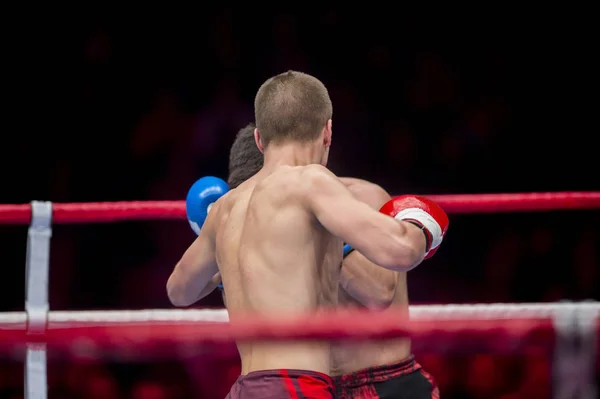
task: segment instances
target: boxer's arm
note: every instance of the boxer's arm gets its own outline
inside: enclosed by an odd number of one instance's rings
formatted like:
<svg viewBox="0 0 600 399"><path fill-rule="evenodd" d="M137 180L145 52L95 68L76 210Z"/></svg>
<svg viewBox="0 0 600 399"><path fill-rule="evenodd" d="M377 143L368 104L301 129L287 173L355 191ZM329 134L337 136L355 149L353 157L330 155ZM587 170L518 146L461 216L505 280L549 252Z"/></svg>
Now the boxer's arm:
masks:
<svg viewBox="0 0 600 399"><path fill-rule="evenodd" d="M215 223L218 218L216 209L218 202L216 202L205 222L196 239L187 250L175 267L167 283L167 290L169 298L173 305L178 306L188 306L194 303L204 296L211 292L219 283L217 282L214 287L207 292L215 277L219 271L216 260L215 247Z"/></svg>
<svg viewBox="0 0 600 399"><path fill-rule="evenodd" d="M205 287L198 295L197 301L205 297L214 291L222 281L220 273L216 273Z"/></svg>
<svg viewBox="0 0 600 399"><path fill-rule="evenodd" d="M340 287L349 295L364 306L368 308L386 308L391 305L395 294L396 287L398 280L398 273L379 266L370 261L358 251L354 251L343 260L340 276Z"/></svg>
<svg viewBox="0 0 600 399"><path fill-rule="evenodd" d="M346 256L342 263L340 278L340 286L346 293L365 306L375 308L388 307L393 300L398 279L398 273L378 266L370 261L359 252L355 250ZM380 209L382 205L389 201L391 197L382 187L361 179L339 177L340 180L358 200L368 205L375 210Z"/></svg>
<svg viewBox="0 0 600 399"><path fill-rule="evenodd" d="M333 234L341 238L348 244L360 252L368 259L378 265L394 271L406 271L412 269L422 261L425 254L426 241L421 229L411 223L400 221L379 212L356 199L352 194L336 176L324 167L314 165L305 169L305 175L304 197L308 207L322 225Z"/></svg>
<svg viewBox="0 0 600 399"><path fill-rule="evenodd" d="M339 180L346 186L356 199L368 205L375 210L379 210L382 206L392 198L387 191L378 185L365 180L355 178L343 177L339 177Z"/></svg>

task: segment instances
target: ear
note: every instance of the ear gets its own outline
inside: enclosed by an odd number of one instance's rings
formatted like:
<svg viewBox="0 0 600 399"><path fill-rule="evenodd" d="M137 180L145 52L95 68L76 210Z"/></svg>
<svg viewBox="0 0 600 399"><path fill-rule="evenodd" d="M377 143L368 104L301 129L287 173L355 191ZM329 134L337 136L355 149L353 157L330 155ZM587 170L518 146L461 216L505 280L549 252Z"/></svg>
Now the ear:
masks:
<svg viewBox="0 0 600 399"><path fill-rule="evenodd" d="M326 148L330 147L331 146L332 136L332 121L330 118L326 123L326 125L324 130L323 143Z"/></svg>
<svg viewBox="0 0 600 399"><path fill-rule="evenodd" d="M260 151L260 152L264 154L264 148L262 144L259 130L256 127L254 130L254 137L256 145Z"/></svg>

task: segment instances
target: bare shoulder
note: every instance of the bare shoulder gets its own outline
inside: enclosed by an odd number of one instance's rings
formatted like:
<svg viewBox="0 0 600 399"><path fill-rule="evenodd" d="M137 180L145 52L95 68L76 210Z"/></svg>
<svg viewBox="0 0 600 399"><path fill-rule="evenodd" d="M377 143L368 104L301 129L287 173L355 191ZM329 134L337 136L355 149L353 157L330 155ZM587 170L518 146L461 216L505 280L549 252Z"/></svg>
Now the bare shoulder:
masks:
<svg viewBox="0 0 600 399"><path fill-rule="evenodd" d="M327 168L321 165L313 165L309 165L302 167L300 174L302 190L312 193L318 190L318 192L329 192L341 189L344 190L344 185L336 175Z"/></svg>
<svg viewBox="0 0 600 399"><path fill-rule="evenodd" d="M313 180L320 182L322 179L331 181L332 180L340 180L337 176L326 167L318 164L312 164L301 167L299 170L303 178L310 182Z"/></svg>
<svg viewBox="0 0 600 399"><path fill-rule="evenodd" d="M354 196L356 198L362 202L365 202L373 208L378 209L384 204L391 199L390 194L384 189L380 185L361 179L345 177L340 177L340 179Z"/></svg>
<svg viewBox="0 0 600 399"><path fill-rule="evenodd" d="M341 181L350 189L361 190L375 192L387 192L379 185L363 179L354 178L350 177L339 177L340 181Z"/></svg>
<svg viewBox="0 0 600 399"><path fill-rule="evenodd" d="M228 213L233 203L235 202L236 191L235 189L229 191L211 205L207 220L221 220L224 214Z"/></svg>

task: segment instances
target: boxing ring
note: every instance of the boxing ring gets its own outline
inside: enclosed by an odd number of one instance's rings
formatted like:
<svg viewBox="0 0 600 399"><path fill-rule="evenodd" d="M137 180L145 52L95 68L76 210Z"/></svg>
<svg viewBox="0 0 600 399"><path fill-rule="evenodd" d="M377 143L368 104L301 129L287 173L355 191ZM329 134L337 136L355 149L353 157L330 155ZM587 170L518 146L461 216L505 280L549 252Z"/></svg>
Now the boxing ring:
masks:
<svg viewBox="0 0 600 399"><path fill-rule="evenodd" d="M0 312L0 346L11 348L21 345L26 346L24 387L26 399L47 399L47 349L53 347L68 351L85 344L107 349L133 344L140 348L168 344L231 342L238 339L379 339L406 336L432 337L426 342L440 350L467 342L472 349L505 352L515 351L522 342L534 342L554 348L553 367L553 390L555 398L597 398L598 394L594 375L600 317L600 302L516 304L439 305L411 306L408 314L377 313L360 310L339 310L335 312L285 318L260 318L250 315L229 322L226 309L180 310L101 311L50 311L48 301L49 252L53 224L104 223L138 220L186 219L185 202L179 201L92 203L64 204L34 201L30 204L0 205L0 224L29 224L26 259L26 289L25 312ZM542 193L428 196L437 202L449 213L478 213L523 212L584 209L600 209L600 192L570 192L566 193Z"/></svg>

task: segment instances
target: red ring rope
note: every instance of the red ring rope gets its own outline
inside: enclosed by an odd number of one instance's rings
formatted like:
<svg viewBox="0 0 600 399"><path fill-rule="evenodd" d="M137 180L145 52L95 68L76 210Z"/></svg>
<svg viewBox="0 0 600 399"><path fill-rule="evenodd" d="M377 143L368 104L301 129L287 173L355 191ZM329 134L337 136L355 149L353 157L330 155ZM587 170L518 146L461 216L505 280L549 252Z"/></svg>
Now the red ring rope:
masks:
<svg viewBox="0 0 600 399"><path fill-rule="evenodd" d="M86 322L71 322L66 326L51 325L45 334L36 334L28 335L24 329L5 327L0 328L0 345L11 345L28 342L44 342L54 346L66 346L83 339L102 345L121 344L137 344L223 342L256 339L266 340L313 339L378 339L395 338L403 336L435 337L435 340L460 337L472 340L475 336L497 345L500 338L523 339L533 338L537 341L551 339L554 333L554 327L551 318L496 319L468 319L464 318L440 319L408 320L405 313L377 313L355 310L351 312L339 311L294 317L284 316L278 319L246 315L228 323L207 322L165 323L148 322L142 323L93 325Z"/></svg>
<svg viewBox="0 0 600 399"><path fill-rule="evenodd" d="M487 213L510 212L564 210L571 209L600 209L600 192L555 192L549 193L488 194L433 195L429 197L436 201L449 213ZM74 223L95 223L140 220L172 220L185 218L185 201L135 201L131 202L66 203L53 203L53 223L69 224ZM0 224L29 224L31 219L31 204L6 204L0 206Z"/></svg>

